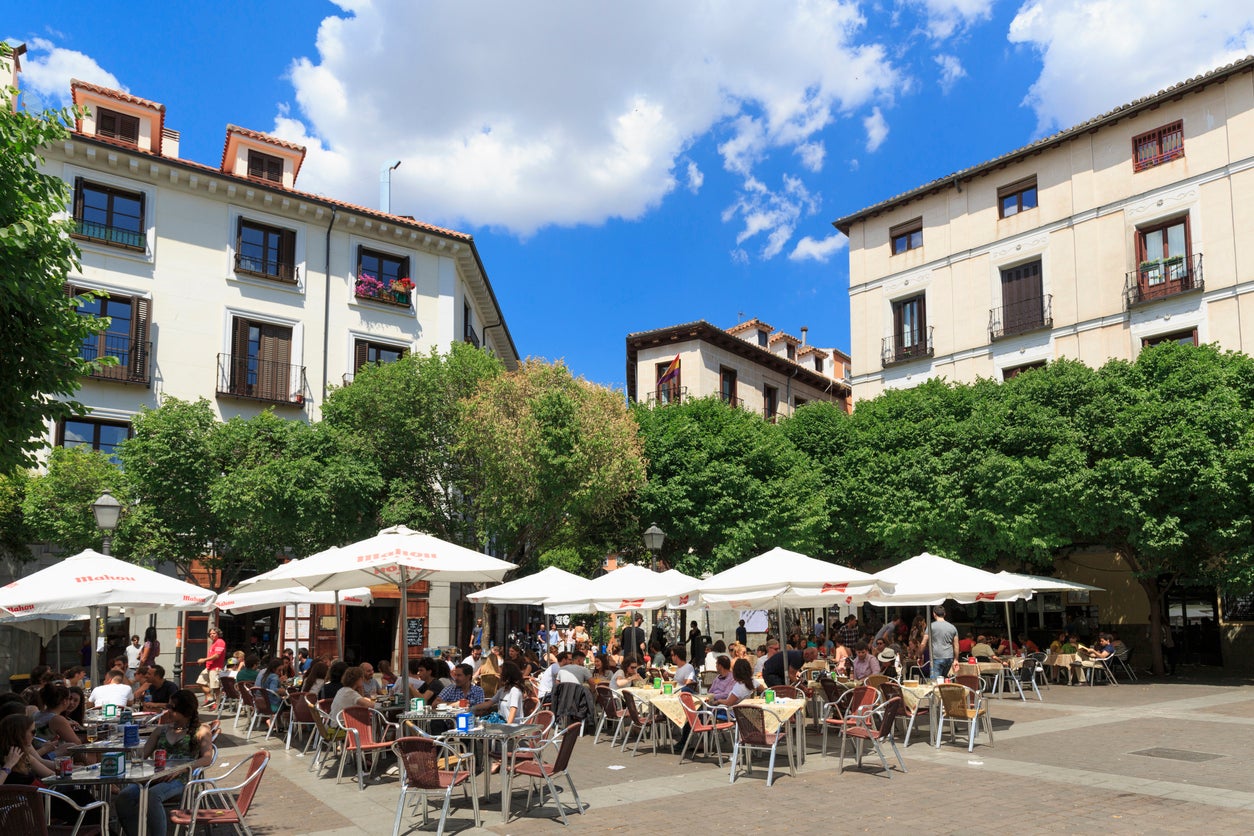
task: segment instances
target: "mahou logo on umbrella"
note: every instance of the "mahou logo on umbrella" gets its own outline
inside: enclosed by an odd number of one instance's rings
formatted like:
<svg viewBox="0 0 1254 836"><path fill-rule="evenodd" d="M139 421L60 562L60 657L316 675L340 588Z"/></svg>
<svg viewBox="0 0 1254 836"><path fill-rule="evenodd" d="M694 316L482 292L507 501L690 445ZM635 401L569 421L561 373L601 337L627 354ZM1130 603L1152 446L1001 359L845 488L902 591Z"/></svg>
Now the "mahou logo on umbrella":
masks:
<svg viewBox="0 0 1254 836"><path fill-rule="evenodd" d="M137 579L132 576L110 575L104 575L86 576L74 577L75 583L93 583L114 581L135 583Z"/></svg>

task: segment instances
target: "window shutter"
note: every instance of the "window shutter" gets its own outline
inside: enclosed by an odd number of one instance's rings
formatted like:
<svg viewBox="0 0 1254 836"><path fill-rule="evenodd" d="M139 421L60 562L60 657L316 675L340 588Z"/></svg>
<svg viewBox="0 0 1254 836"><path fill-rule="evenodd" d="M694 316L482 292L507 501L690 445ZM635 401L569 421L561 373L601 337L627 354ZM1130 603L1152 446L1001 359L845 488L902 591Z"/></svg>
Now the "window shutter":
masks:
<svg viewBox="0 0 1254 836"><path fill-rule="evenodd" d="M363 245L358 245L356 259L356 278L360 278L362 271L362 265L364 249Z"/></svg>
<svg viewBox="0 0 1254 836"><path fill-rule="evenodd" d="M139 233L143 241L143 246L146 251L147 248L147 239L146 232L147 228L146 219L146 195L143 191L138 193L139 213Z"/></svg>
<svg viewBox="0 0 1254 836"><path fill-rule="evenodd" d="M282 230L280 237L280 262L282 266L279 272L281 277L296 283L298 278L295 267L295 253L296 233L292 230Z"/></svg>
<svg viewBox="0 0 1254 836"><path fill-rule="evenodd" d="M83 178L80 176L75 178L74 183L73 210L73 216L77 219L82 219L83 215Z"/></svg>
<svg viewBox="0 0 1254 836"><path fill-rule="evenodd" d="M135 297L132 301L132 336L131 365L130 374L132 379L147 383L149 379L149 348L147 344L149 331L151 301L145 298Z"/></svg>
<svg viewBox="0 0 1254 836"><path fill-rule="evenodd" d="M369 345L366 341L356 340L354 347L354 373L358 372L368 362L369 350Z"/></svg>
<svg viewBox="0 0 1254 836"><path fill-rule="evenodd" d="M248 330L250 323L245 319L237 317L232 320L232 330L231 353L233 361L239 359L247 357L248 349Z"/></svg>
<svg viewBox="0 0 1254 836"><path fill-rule="evenodd" d="M244 223L244 219L242 215L237 218L237 231L235 245L237 263L242 244L242 231Z"/></svg>
<svg viewBox="0 0 1254 836"><path fill-rule="evenodd" d="M401 260L400 267L401 274L400 278L413 278L410 274L410 259L407 257Z"/></svg>

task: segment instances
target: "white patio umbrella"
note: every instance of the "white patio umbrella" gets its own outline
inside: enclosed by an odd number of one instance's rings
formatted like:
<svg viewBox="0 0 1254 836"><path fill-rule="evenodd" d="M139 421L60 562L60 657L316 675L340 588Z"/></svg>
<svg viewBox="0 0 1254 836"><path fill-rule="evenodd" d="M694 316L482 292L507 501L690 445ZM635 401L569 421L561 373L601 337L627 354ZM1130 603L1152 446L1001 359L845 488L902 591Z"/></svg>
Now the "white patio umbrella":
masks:
<svg viewBox="0 0 1254 836"><path fill-rule="evenodd" d="M86 614L91 618L93 637L92 682L97 683L97 656L94 650L96 616L99 608L111 606L168 609L198 609L215 599L213 592L166 575L88 549L15 581L0 589L0 609L15 616L77 614Z"/></svg>
<svg viewBox="0 0 1254 836"><path fill-rule="evenodd" d="M686 596L692 596L701 581L674 570L658 573L641 566L628 564L587 582L585 586L561 595L554 595L544 598L543 605L548 613L603 613L660 608Z"/></svg>
<svg viewBox="0 0 1254 836"><path fill-rule="evenodd" d="M545 598L554 596L570 598L579 597L585 588L591 581L556 567L550 566L537 573L516 579L466 596L470 600L478 603L535 605L541 603Z"/></svg>
<svg viewBox="0 0 1254 836"><path fill-rule="evenodd" d="M892 584L867 573L785 549L776 547L702 581L697 590L696 601L705 608L738 610L776 608L782 646L786 627L783 614L784 607L825 608L833 605L860 603L892 589Z"/></svg>
<svg viewBox="0 0 1254 836"><path fill-rule="evenodd" d="M330 604L338 606L369 606L374 602L369 587L363 587L331 592L314 592L296 586L285 589L246 591L235 595L229 592L219 595L210 607L220 612L229 612L239 614L290 604Z"/></svg>
<svg viewBox="0 0 1254 836"><path fill-rule="evenodd" d="M1105 591L1101 588L1077 582L1042 576L1028 575L1003 571L995 575L1004 582L1010 584L1020 583L1026 585L1034 592L1073 591ZM1014 647L1013 626L1008 600L1005 604L1005 613L1008 632L1008 638L1012 651Z"/></svg>
<svg viewBox="0 0 1254 836"><path fill-rule="evenodd" d="M272 590L298 586L314 591L342 591L365 585L385 583L397 585L401 595L400 635L404 635L407 612L407 589L410 584L421 581L472 582L498 582L516 565L402 526L395 526L381 530L376 536L341 547L329 549L306 558L295 560L240 583L235 588L235 592ZM403 658L401 664L402 692L408 694L408 661Z"/></svg>

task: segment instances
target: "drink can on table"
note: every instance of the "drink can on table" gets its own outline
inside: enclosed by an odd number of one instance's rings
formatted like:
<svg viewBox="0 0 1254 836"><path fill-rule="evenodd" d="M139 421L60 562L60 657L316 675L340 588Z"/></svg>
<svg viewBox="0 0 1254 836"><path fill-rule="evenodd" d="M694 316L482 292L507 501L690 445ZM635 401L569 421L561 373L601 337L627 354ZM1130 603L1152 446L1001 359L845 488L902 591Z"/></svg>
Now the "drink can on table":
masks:
<svg viewBox="0 0 1254 836"><path fill-rule="evenodd" d="M72 777L74 769L74 763L72 758L68 757L63 757L58 760L58 772L61 777L65 778Z"/></svg>
<svg viewBox="0 0 1254 836"><path fill-rule="evenodd" d="M167 764L167 751L163 749L157 749L154 753L154 765L157 770L161 770L165 768Z"/></svg>

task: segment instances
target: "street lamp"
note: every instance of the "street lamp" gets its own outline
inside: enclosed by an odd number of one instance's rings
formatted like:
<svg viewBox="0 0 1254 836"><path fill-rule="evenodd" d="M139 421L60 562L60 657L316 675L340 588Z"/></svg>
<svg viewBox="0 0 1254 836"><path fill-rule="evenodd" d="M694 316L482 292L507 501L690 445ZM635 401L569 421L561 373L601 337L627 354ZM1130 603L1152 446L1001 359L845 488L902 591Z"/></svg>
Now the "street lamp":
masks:
<svg viewBox="0 0 1254 836"><path fill-rule="evenodd" d="M105 492L91 505L97 526L101 529L103 537L102 550L105 555L110 555L113 532L118 526L122 506L110 493Z"/></svg>
<svg viewBox="0 0 1254 836"><path fill-rule="evenodd" d="M653 524L643 532L643 537L646 548L651 552L651 571L656 571L657 554L661 551L665 537L665 533L655 524Z"/></svg>

